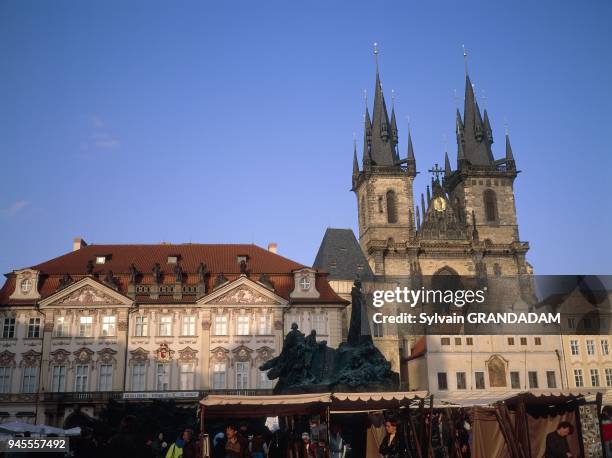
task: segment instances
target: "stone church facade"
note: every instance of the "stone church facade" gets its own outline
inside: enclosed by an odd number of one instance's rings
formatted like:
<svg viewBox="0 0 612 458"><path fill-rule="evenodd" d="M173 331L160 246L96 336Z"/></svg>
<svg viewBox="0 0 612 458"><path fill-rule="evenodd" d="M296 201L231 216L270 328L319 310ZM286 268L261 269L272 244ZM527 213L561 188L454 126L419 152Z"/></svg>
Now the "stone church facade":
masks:
<svg viewBox="0 0 612 458"><path fill-rule="evenodd" d="M208 245L192 244L170 245L88 245L77 239L73 252L29 268L11 272L0 292L0 421L18 420L56 425L72 425L76 416L95 417L110 398L135 402L145 399L170 397L193 406L205 391L252 393L269 391L274 385L257 367L280 352L284 336L294 320L306 333L315 328L319 337L335 347L342 341L342 315L347 303L332 290L324 274L254 245Z"/></svg>
<svg viewBox="0 0 612 458"><path fill-rule="evenodd" d="M391 289L398 285L419 288L449 282L456 287L487 287L489 298L499 309L528 310L535 305L532 281L532 269L526 259L529 243L520 239L515 202L514 187L518 172L509 137L506 132L503 152L500 158L493 154L493 129L486 109L482 112L475 97L470 77L466 73L464 110L456 112L457 157L452 163L447 152L443 159L444 167L430 166L431 182L418 199L414 187L417 165L411 132L407 132L407 147L405 157L399 153L399 135L394 106L389 117L377 64L372 116L366 106L362 153L359 160L356 144L353 155L352 187L357 203L358 243L370 275L365 284L366 290ZM562 344L559 336L500 336L410 335L399 325L383 324L372 328L377 344L400 373L403 389L427 389L436 395L475 390L542 388L560 388L568 384L558 355ZM326 239L339 229L328 229L313 266L328 273L339 294L345 293L347 283L355 273L345 259L356 259L357 255L346 256L346 250L355 236L344 234L342 245L331 248ZM400 305L390 304L385 313L405 312Z"/></svg>

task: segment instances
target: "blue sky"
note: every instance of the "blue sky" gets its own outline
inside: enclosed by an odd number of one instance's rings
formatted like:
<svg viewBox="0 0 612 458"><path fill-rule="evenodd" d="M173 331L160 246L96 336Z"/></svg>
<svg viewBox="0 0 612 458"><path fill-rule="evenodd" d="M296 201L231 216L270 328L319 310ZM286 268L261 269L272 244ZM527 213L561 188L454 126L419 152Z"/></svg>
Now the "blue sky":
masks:
<svg viewBox="0 0 612 458"><path fill-rule="evenodd" d="M507 120L518 168L522 170L515 187L521 239L531 242L529 259L538 274L612 273L611 211L610 194L612 103L611 2L552 1L524 2L470 1L193 2L53 1L3 0L0 4L0 145L3 172L0 184L0 268L4 272L43 261L70 250L72 237L81 236L92 243L133 243L182 242L279 244L280 254L311 265L326 227L357 227L356 201L350 189L353 131L362 140L363 90L373 93L375 72L371 43L379 41L381 78L389 106L391 89L395 89L402 156L406 147L405 116L410 116L418 170L415 193L421 193L429 179L426 169L443 160L445 135L454 162L454 90L463 96L464 70L461 43L468 47L470 75L493 123L496 156L503 154L504 124Z"/></svg>

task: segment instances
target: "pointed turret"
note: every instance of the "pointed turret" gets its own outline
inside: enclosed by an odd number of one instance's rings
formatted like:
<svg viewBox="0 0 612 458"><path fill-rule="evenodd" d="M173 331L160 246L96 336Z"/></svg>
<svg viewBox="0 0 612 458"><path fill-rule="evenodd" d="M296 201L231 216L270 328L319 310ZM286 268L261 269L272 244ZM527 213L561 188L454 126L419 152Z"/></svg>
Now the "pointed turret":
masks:
<svg viewBox="0 0 612 458"><path fill-rule="evenodd" d="M394 146L395 145L397 145L398 141L398 132L394 107L392 109L391 122L390 120L391 126L391 134Z"/></svg>
<svg viewBox="0 0 612 458"><path fill-rule="evenodd" d="M421 230L420 229L421 224L419 207L417 204L416 209L416 223L417 231Z"/></svg>
<svg viewBox="0 0 612 458"><path fill-rule="evenodd" d="M410 126L408 126L408 138L407 143L408 141L407 152L407 165L408 171L413 177L416 176L416 162L415 158L413 145L412 140Z"/></svg>
<svg viewBox="0 0 612 458"><path fill-rule="evenodd" d="M448 152L445 152L445 177L447 177L451 175L452 173L452 171L449 158L448 156Z"/></svg>
<svg viewBox="0 0 612 458"><path fill-rule="evenodd" d="M421 206L423 214L423 216L424 218L427 208L425 204L425 198L423 193L421 193Z"/></svg>
<svg viewBox="0 0 612 458"><path fill-rule="evenodd" d="M372 164L371 151L372 126L369 114L369 111L366 103L365 113L364 118L364 140L363 157L362 166L364 169Z"/></svg>
<svg viewBox="0 0 612 458"><path fill-rule="evenodd" d="M486 108L484 111L484 125L483 125L486 138L489 143L490 144L494 143L491 124L488 115Z"/></svg>
<svg viewBox="0 0 612 458"><path fill-rule="evenodd" d="M505 136L506 144L506 153L505 151L506 159L506 165L507 169L511 170L515 170L516 166L510 141L508 132L507 131Z"/></svg>
<svg viewBox="0 0 612 458"><path fill-rule="evenodd" d="M358 176L359 172L359 166L357 157L356 140L355 138L354 143L354 148L353 167L353 177L354 177Z"/></svg>
<svg viewBox="0 0 612 458"><path fill-rule="evenodd" d="M426 188L427 198L427 209L429 209L429 206L431 201L431 197L430 188L428 184Z"/></svg>

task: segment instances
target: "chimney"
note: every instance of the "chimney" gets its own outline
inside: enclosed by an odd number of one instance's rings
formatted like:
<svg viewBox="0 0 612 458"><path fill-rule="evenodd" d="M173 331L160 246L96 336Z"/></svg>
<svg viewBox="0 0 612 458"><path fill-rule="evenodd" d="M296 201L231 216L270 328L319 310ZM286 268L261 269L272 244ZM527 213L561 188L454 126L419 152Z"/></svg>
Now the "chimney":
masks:
<svg viewBox="0 0 612 458"><path fill-rule="evenodd" d="M277 253L278 245L277 243L269 243L268 246L268 251L275 254Z"/></svg>
<svg viewBox="0 0 612 458"><path fill-rule="evenodd" d="M86 246L87 246L87 244L85 240L79 237L73 239L73 251L76 251Z"/></svg>

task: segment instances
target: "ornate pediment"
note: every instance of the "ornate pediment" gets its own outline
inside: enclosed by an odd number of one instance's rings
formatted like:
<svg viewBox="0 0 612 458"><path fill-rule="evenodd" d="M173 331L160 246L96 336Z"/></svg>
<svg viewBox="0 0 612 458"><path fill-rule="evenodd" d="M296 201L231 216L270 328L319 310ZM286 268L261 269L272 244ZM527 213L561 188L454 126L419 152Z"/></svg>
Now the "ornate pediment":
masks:
<svg viewBox="0 0 612 458"><path fill-rule="evenodd" d="M103 349L97 352L99 356L99 361L105 364L113 363L114 359L114 355L118 352L110 348L103 348Z"/></svg>
<svg viewBox="0 0 612 458"><path fill-rule="evenodd" d="M112 305L117 304L117 300L109 295L106 294L101 291L96 289L89 285L86 285L55 302L54 305L74 306L97 305Z"/></svg>
<svg viewBox="0 0 612 458"><path fill-rule="evenodd" d="M129 306L133 303L131 299L114 290L106 285L101 283L90 277L86 277L61 289L40 302L41 306L79 307L102 306Z"/></svg>
<svg viewBox="0 0 612 458"><path fill-rule="evenodd" d="M234 359L237 361L242 362L250 361L251 359L251 354L253 350L243 345L242 345L231 351L234 355Z"/></svg>
<svg viewBox="0 0 612 458"><path fill-rule="evenodd" d="M35 367L39 365L39 361L42 353L30 350L22 354L22 358L20 366L27 367Z"/></svg>
<svg viewBox="0 0 612 458"><path fill-rule="evenodd" d="M64 349L59 349L52 352L50 352L50 361L54 363L60 364L65 362L68 361L68 358L70 354L71 353Z"/></svg>
<svg viewBox="0 0 612 458"><path fill-rule="evenodd" d="M265 346L260 348L259 347L256 351L257 355L257 360L263 362L265 362L272 358L274 351L272 348Z"/></svg>
<svg viewBox="0 0 612 458"><path fill-rule="evenodd" d="M241 285L217 298L214 302L219 304L236 305L246 305L269 304L279 304L275 300L245 285Z"/></svg>
<svg viewBox="0 0 612 458"><path fill-rule="evenodd" d="M13 353L7 350L5 350L0 353L0 367L8 367L15 366L15 353Z"/></svg>
<svg viewBox="0 0 612 458"><path fill-rule="evenodd" d="M131 357L131 361L136 362L146 362L148 359L149 351L144 350L144 349L140 347L136 349L131 351L130 350Z"/></svg>
<svg viewBox="0 0 612 458"><path fill-rule="evenodd" d="M92 359L92 355L95 353L91 349L84 347L72 353L76 356L76 361L81 364L89 364Z"/></svg>
<svg viewBox="0 0 612 458"><path fill-rule="evenodd" d="M214 361L221 362L226 361L229 352L230 351L225 348L221 347L216 347L215 349L211 350L211 359L216 360Z"/></svg>
<svg viewBox="0 0 612 458"><path fill-rule="evenodd" d="M179 360L182 362L193 362L197 361L197 355L198 351L193 349L188 346L184 349L178 351L179 355Z"/></svg>

